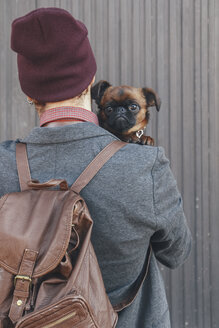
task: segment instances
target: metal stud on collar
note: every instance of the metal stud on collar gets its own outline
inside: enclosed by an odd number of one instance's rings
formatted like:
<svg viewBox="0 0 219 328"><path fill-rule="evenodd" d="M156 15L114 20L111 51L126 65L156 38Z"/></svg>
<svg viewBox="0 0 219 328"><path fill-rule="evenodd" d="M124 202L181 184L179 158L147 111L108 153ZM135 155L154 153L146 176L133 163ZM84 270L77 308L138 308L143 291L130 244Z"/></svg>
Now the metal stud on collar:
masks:
<svg viewBox="0 0 219 328"><path fill-rule="evenodd" d="M26 99L29 104L32 105L33 105L33 101L28 99L29 98Z"/></svg>
<svg viewBox="0 0 219 328"><path fill-rule="evenodd" d="M136 136L140 139L142 136L144 132L143 130L140 130L136 132Z"/></svg>

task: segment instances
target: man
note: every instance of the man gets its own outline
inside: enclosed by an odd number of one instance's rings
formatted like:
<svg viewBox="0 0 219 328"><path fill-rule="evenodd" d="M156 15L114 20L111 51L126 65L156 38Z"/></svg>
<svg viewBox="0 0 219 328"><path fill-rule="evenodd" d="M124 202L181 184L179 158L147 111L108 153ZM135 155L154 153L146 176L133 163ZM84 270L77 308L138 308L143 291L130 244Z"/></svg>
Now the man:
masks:
<svg viewBox="0 0 219 328"><path fill-rule="evenodd" d="M169 312L163 282L156 260L173 269L182 264L188 256L191 246L191 235L183 212L181 199L167 159L162 148L128 144L110 159L81 193L87 204L94 222L92 241L101 269L107 293L113 305L120 303L129 292L132 285L141 273L146 257L148 247L150 242L153 249L148 275L133 303L119 313L118 328L170 328ZM12 25L11 47L18 55L18 68L21 87L30 103L34 103L40 117L40 126L33 129L28 136L20 141L27 143L28 158L32 178L42 182L52 179L65 179L70 186L89 163L107 144L116 139L114 135L99 127L96 115L91 112L90 90L96 71L96 63L88 40L86 27L64 10L56 8L41 8L15 20ZM7 141L0 144L0 195L20 190L15 159L15 141Z"/></svg>

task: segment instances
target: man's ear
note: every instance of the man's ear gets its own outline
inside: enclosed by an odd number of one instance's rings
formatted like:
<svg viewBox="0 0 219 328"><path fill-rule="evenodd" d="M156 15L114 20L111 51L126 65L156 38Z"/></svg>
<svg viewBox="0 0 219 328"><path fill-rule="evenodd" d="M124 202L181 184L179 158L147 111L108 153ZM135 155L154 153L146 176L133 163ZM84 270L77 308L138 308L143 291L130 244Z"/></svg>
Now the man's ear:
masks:
<svg viewBox="0 0 219 328"><path fill-rule="evenodd" d="M145 98L146 98L147 106L148 107L156 106L157 111L161 110L160 109L161 103L161 101L158 95L157 94L153 89L149 88L142 88L142 91Z"/></svg>
<svg viewBox="0 0 219 328"><path fill-rule="evenodd" d="M95 100L96 104L99 105L106 89L110 87L112 85L108 82L103 80L101 80L91 88L91 98Z"/></svg>

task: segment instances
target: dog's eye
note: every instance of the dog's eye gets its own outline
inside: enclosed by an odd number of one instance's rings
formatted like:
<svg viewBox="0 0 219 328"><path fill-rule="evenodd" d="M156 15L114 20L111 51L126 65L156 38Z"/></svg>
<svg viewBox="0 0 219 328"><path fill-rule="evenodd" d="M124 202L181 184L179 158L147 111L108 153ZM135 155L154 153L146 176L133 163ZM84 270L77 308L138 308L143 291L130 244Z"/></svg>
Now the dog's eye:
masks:
<svg viewBox="0 0 219 328"><path fill-rule="evenodd" d="M139 110L139 106L136 104L132 104L128 106L129 110L134 111L138 111Z"/></svg>
<svg viewBox="0 0 219 328"><path fill-rule="evenodd" d="M105 108L105 112L108 116L111 112L112 114L113 108L111 106L109 106Z"/></svg>

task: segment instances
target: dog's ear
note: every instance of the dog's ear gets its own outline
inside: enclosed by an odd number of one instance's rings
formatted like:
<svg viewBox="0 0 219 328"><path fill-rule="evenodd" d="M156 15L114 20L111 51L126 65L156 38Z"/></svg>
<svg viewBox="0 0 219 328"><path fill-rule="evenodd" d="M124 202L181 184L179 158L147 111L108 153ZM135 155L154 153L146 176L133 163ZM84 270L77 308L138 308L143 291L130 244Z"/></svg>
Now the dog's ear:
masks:
<svg viewBox="0 0 219 328"><path fill-rule="evenodd" d="M97 105L99 105L106 89L110 87L112 85L109 82L102 80L100 81L91 88L91 95L92 99L94 99Z"/></svg>
<svg viewBox="0 0 219 328"><path fill-rule="evenodd" d="M157 111L161 110L160 109L161 103L161 101L158 95L157 94L153 89L149 88L142 88L142 91L145 98L146 98L147 106L148 107L156 106Z"/></svg>

